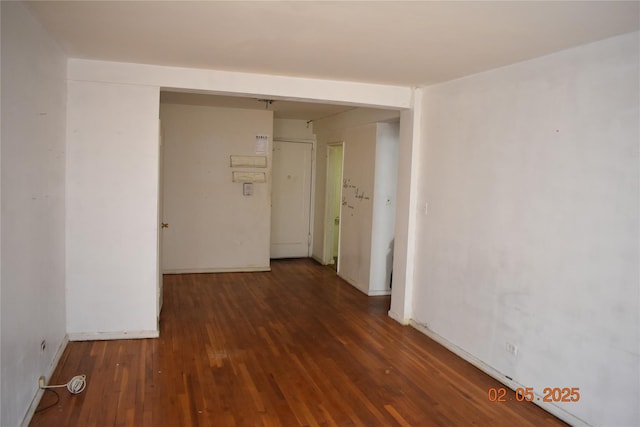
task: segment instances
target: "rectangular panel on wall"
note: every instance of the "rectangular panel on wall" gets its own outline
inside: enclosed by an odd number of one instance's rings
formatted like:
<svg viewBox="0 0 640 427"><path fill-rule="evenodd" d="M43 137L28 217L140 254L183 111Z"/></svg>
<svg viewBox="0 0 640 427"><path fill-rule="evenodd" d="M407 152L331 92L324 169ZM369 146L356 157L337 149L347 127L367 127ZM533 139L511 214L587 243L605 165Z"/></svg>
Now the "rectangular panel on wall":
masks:
<svg viewBox="0 0 640 427"><path fill-rule="evenodd" d="M266 183L266 174L263 172L252 172L232 171L232 178L233 182L246 183Z"/></svg>
<svg viewBox="0 0 640 427"><path fill-rule="evenodd" d="M230 166L233 167L263 168L267 167L267 156L252 156L234 155L230 155Z"/></svg>

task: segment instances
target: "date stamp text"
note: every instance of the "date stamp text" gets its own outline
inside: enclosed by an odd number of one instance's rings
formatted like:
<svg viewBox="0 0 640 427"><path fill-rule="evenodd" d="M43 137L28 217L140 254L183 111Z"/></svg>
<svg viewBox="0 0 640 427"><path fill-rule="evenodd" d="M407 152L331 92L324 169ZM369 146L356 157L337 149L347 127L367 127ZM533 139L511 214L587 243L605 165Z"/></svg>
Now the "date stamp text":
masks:
<svg viewBox="0 0 640 427"><path fill-rule="evenodd" d="M532 387L523 387L515 389L515 400L520 402L524 401L529 402L535 401L550 402L578 402L580 399L580 394L579 387L566 387L562 388L558 387L547 387L543 389L542 396L537 396L535 395ZM506 402L514 399L509 396L508 390L504 387L497 388L493 387L488 389L487 396L489 401L494 402Z"/></svg>

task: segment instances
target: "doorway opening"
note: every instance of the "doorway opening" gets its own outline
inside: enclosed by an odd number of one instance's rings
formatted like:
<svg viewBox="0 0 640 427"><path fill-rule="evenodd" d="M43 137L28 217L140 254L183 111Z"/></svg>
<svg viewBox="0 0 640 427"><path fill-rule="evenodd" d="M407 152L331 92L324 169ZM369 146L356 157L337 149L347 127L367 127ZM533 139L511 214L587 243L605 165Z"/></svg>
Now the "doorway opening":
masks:
<svg viewBox="0 0 640 427"><path fill-rule="evenodd" d="M324 263L330 265L339 273L340 228L342 203L343 171L343 158L344 142L338 143L332 143L327 145L327 182L326 201L325 226Z"/></svg>
<svg viewBox="0 0 640 427"><path fill-rule="evenodd" d="M192 250L181 265L170 266L168 254L186 255L185 250L171 252L169 243L159 248L159 273L246 271L267 270L269 263L247 263L246 259L258 252L269 259L286 258L311 258L334 269L338 275L368 295L389 294L391 248L384 233L384 260L381 254L381 229L389 230L389 241L393 240L393 224L387 228L387 213L395 212L396 167L383 166L398 156L386 148L399 145L386 142L386 128L399 112L361 108L356 114L340 111L344 118L334 119L335 114L313 113L321 118L314 120L304 120L309 114L304 103L277 100L267 110L255 110L255 99L162 91L161 96L161 112L167 148L174 142L174 152L167 151L164 163L183 154L182 144L194 126L183 126L186 120L195 120L206 110L208 119L203 128L215 120L224 121L213 129L206 128L209 142L202 149L204 154L189 157L189 165L166 169L161 165L161 173L179 180L198 172L206 186L199 194L198 204L192 203L189 212L195 212L199 218L217 218L217 222L206 226L206 230L219 228L219 235L212 239L200 232L194 238L197 244L184 246ZM229 159L231 155L252 154L257 150L256 135L269 135L265 185L256 185L245 194L245 188L231 187ZM185 224L177 214L184 211L185 202L176 204L175 209L167 209L167 188L174 188L174 193L183 198L195 191L193 186L182 186L182 191L160 177L159 188L166 190L159 197L162 220L171 223L171 228L163 231L165 244L170 236L186 235L179 226ZM257 199L261 190L266 190L267 199L257 208L250 203ZM229 242L213 254L205 248L223 242ZM220 222L222 208L232 207L233 213ZM351 206L358 206L360 215L354 220L349 217ZM371 234L371 246L364 244L357 238ZM267 229L252 227L259 219ZM242 246L242 252L232 252L235 246ZM217 201L213 207L205 204L211 200ZM387 171L384 176L378 177L380 170ZM281 167L287 161L291 167ZM345 181L351 186L344 190ZM235 226L242 228L231 233ZM377 213L384 210L383 218Z"/></svg>

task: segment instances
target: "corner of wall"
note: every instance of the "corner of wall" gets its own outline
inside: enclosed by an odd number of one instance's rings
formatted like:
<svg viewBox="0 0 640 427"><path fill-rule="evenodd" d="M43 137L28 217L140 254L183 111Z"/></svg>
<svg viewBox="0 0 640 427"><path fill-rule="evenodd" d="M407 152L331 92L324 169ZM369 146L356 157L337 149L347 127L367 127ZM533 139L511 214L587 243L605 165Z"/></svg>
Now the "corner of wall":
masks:
<svg viewBox="0 0 640 427"><path fill-rule="evenodd" d="M53 375L60 361L69 342L69 337L65 333L65 335L48 367L47 371L44 375L46 379L46 384ZM21 423L21 427L28 427L44 392L43 389L38 388Z"/></svg>
<svg viewBox="0 0 640 427"><path fill-rule="evenodd" d="M397 313L391 310L388 311L388 316L390 317L399 323L406 326L410 324L411 320L410 318L405 318L401 316Z"/></svg>

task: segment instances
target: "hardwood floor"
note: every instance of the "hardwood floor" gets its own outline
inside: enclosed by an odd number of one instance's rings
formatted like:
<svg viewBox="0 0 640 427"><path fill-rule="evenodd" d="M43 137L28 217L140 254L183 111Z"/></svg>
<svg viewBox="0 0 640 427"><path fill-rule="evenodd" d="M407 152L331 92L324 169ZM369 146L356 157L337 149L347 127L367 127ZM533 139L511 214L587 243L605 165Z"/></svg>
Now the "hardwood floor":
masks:
<svg viewBox="0 0 640 427"><path fill-rule="evenodd" d="M172 426L429 426L434 425L521 426L564 425L559 420L530 403L511 401L503 403L489 402L487 390L500 384L411 327L402 326L387 316L389 297L367 297L337 277L334 271L309 260L273 261L271 273L238 273L167 275L164 279L164 306L161 318L161 334L159 339L82 342L69 343L51 382L63 382L80 373L87 374L87 388L81 395L71 395L61 388L59 404L32 417L31 426ZM40 403L41 408L54 401L52 394L46 393Z"/></svg>

